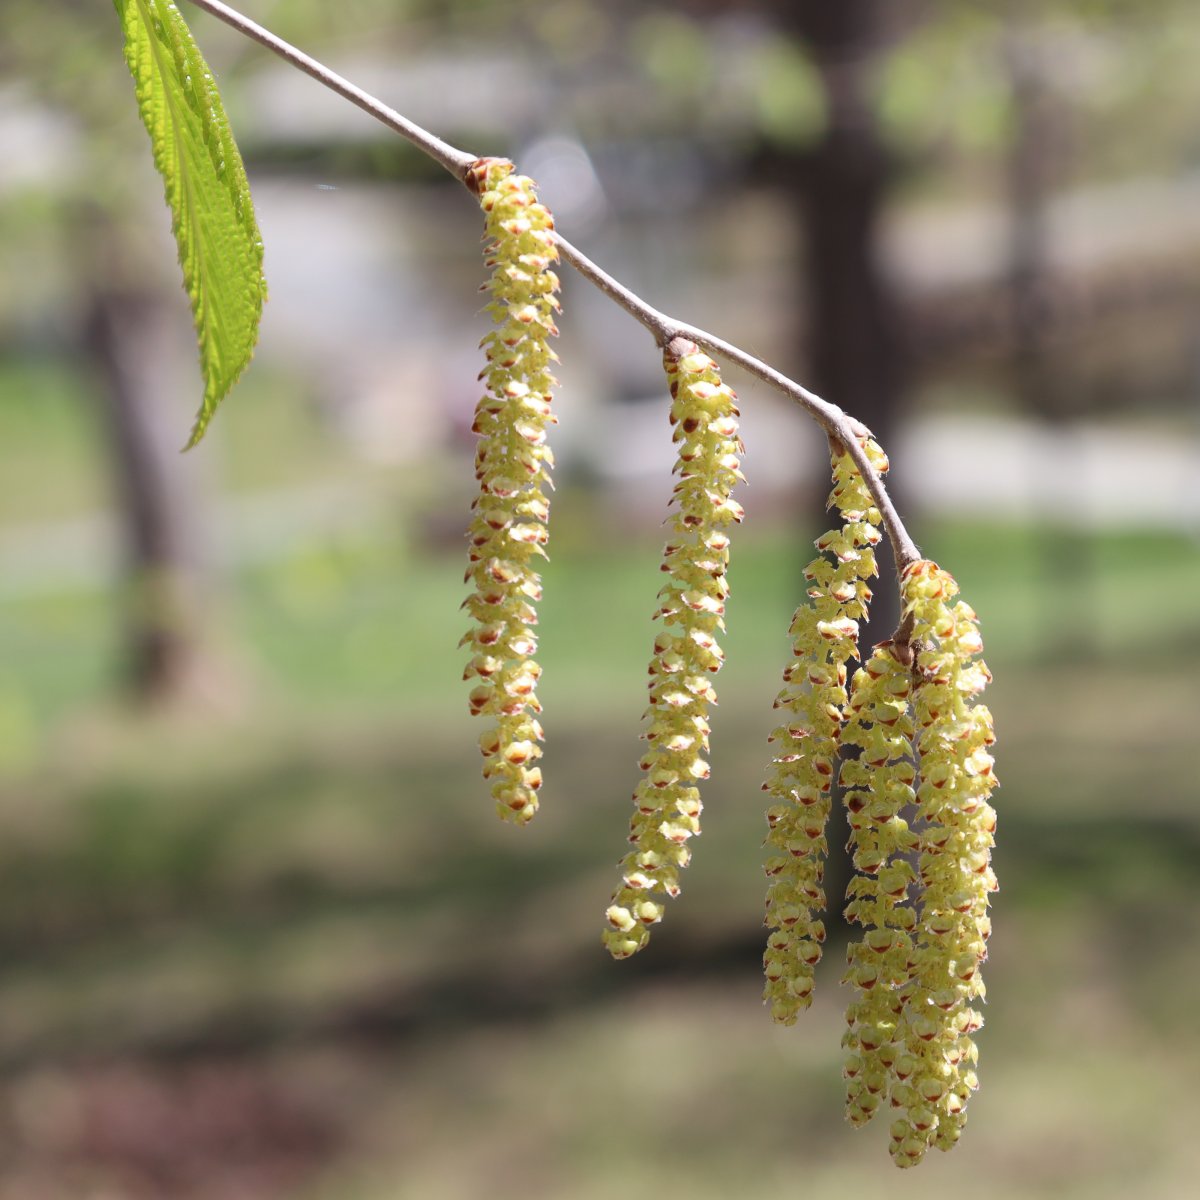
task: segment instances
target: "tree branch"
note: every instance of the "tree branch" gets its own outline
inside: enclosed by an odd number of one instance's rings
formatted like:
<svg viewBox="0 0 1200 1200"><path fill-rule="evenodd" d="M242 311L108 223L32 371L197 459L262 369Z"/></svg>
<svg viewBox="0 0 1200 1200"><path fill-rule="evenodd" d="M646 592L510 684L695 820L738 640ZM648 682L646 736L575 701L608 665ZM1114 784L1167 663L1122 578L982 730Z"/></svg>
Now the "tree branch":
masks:
<svg viewBox="0 0 1200 1200"><path fill-rule="evenodd" d="M297 48L219 0L190 0L193 4L263 46L398 133L462 182L464 172L477 157L450 145L411 121Z"/></svg>
<svg viewBox="0 0 1200 1200"><path fill-rule="evenodd" d="M714 354L733 362L801 406L834 439L843 445L862 475L881 514L883 524L894 550L898 570L922 557L897 512L884 483L872 467L856 437L864 428L835 404L830 403L756 357L709 332L660 312L611 276L562 236L556 234L560 254L576 271L642 324L663 348L674 337L686 337ZM218 0L190 0L195 5L255 41L354 104L410 142L465 185L467 173L478 157L444 142L284 40Z"/></svg>

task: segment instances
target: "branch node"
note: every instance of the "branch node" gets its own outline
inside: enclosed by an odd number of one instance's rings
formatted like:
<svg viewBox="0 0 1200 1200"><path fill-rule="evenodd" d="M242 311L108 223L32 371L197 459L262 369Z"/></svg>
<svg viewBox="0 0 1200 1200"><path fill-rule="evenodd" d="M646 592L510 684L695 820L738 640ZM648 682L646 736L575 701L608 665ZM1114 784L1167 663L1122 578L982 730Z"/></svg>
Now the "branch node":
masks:
<svg viewBox="0 0 1200 1200"><path fill-rule="evenodd" d="M916 649L911 641L914 629L914 616L913 612L907 612L902 618L891 640L893 654L902 665L910 668L914 667Z"/></svg>

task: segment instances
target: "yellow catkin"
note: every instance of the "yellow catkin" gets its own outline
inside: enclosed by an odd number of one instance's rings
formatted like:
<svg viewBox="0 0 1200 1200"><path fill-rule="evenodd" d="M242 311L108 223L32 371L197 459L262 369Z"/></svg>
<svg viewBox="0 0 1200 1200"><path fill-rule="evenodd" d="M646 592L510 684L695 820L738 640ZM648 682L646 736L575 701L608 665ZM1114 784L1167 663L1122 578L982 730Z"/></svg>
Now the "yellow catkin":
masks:
<svg viewBox="0 0 1200 1200"><path fill-rule="evenodd" d="M765 1000L775 1021L790 1025L811 1002L815 966L821 956L826 929L817 915L825 909L823 883L827 824L839 742L845 716L847 661L856 656L859 622L865 618L871 593L867 581L877 573L873 547L878 543L881 518L852 459L841 447L833 455L834 486L828 504L842 517L843 526L825 533L814 543L821 553L806 569L809 602L797 609L790 627L795 661L784 671L784 685L774 704L787 718L770 736L776 750L764 789L769 795L767 844L774 852L764 867L769 880L764 922L770 931L764 956ZM877 472L887 472L887 458L864 429L859 440Z"/></svg>
<svg viewBox="0 0 1200 1200"><path fill-rule="evenodd" d="M479 488L469 528L469 566L465 578L474 588L464 605L476 622L462 640L472 651L463 679L477 680L468 700L471 713L492 718L495 723L479 738L486 776L500 816L524 825L538 810L542 729L535 715L541 711L535 692L541 669L532 657L536 647L534 603L542 597L536 560L545 555L552 453L546 444L547 426L556 421L550 410L555 355L548 344L556 329L558 279L551 268L558 258L550 212L538 202L534 183L502 159L482 159L473 166L468 178L485 214L490 301L486 307L497 325L482 341L488 363L481 375L487 390L477 406L473 430L479 437L475 463Z"/></svg>
<svg viewBox="0 0 1200 1200"><path fill-rule="evenodd" d="M985 996L980 972L990 931L988 896L998 886L989 862L997 817L988 800L996 784L990 748L994 742L991 713L975 699L991 679L985 664L977 657L983 649L973 609L954 598L959 589L953 578L931 561L921 560L903 570L901 583L905 614L911 619L916 662L913 702L919 761L917 808L919 820L921 906L908 980L903 990L902 1051L895 1061L891 1104L901 1112L891 1127L891 1152L899 1166L915 1165L931 1145L946 1151L955 1144L965 1123L965 1108L976 1083L977 1049L971 1036L983 1023L972 1002Z"/></svg>
<svg viewBox="0 0 1200 1200"><path fill-rule="evenodd" d="M662 918L664 906L658 897L679 894L679 872L689 861L688 841L700 832L701 802L697 782L708 777L709 706L716 702L710 676L721 668L723 657L716 635L724 630L729 538L721 528L742 519L742 507L730 497L734 483L740 479L736 395L720 378L717 364L693 343L677 337L663 354L672 398L670 414L677 453L671 540L665 548L662 568L670 578L660 593L662 603L655 615L665 626L656 637L650 667L647 750L639 765L644 773L635 791L629 840L633 847L620 863L622 880L606 912L604 943L614 958L626 958L647 945L650 927Z"/></svg>
<svg viewBox="0 0 1200 1200"><path fill-rule="evenodd" d="M902 815L914 801L913 720L908 707L912 684L909 654L899 659L890 640L877 645L867 663L854 674L842 743L860 748L858 758L843 763L839 777L850 829L849 847L857 874L850 884L846 919L862 928L862 935L849 943L846 981L856 989L848 1008L843 1073L847 1083L847 1119L857 1127L868 1123L892 1088L904 999L899 990L907 981L912 959L915 911L904 903L916 875L903 856L915 850L919 841Z"/></svg>

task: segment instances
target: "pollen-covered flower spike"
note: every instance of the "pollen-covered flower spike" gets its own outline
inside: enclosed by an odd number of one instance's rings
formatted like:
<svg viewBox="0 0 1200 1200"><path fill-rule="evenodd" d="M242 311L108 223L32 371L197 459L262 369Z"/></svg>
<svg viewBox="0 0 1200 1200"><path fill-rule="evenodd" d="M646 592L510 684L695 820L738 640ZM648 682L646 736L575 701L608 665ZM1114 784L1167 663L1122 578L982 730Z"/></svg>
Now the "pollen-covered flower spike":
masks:
<svg viewBox="0 0 1200 1200"><path fill-rule="evenodd" d="M847 660L857 656L858 623L865 618L871 594L867 581L878 572L873 549L880 539L880 516L854 463L843 447L834 446L832 458L834 485L827 504L841 515L843 525L822 535L815 544L821 553L805 568L809 601L797 609L790 627L795 660L784 670L784 686L774 703L785 719L770 735L776 749L764 790L770 794L767 843L773 852L765 867L769 882L764 922L770 930L764 955L765 999L776 1022L790 1025L811 1002L815 966L821 956L826 931L818 915L826 907L823 887L827 819L842 727L845 720ZM864 427L858 439L878 473L886 473L889 461Z"/></svg>
<svg viewBox="0 0 1200 1200"><path fill-rule="evenodd" d="M622 881L607 910L604 943L614 958L627 958L649 942L649 927L661 919L664 909L661 898L679 893L679 871L689 863L688 840L700 832L701 802L697 782L708 777L709 706L717 701L709 676L720 669L724 657L716 638L724 629L729 538L722 528L743 518L743 508L730 497L735 482L742 479L735 393L721 381L717 364L694 343L676 337L663 353L672 399L670 414L677 454L670 540L664 550L662 569L670 578L659 594L662 603L655 615L665 626L655 639L649 670L648 749L639 764L644 774L635 791L629 840L633 847L620 863Z"/></svg>
<svg viewBox="0 0 1200 1200"><path fill-rule="evenodd" d="M916 875L906 857L917 848L918 840L901 814L914 802L913 721L910 711L911 667L897 657L890 640L877 645L867 663L854 674L842 743L859 747L859 758L842 763L840 779L850 830L849 847L857 873L850 885L846 919L862 928L862 935L847 946L848 970L844 981L857 991L848 1007L843 1074L847 1082L847 1119L857 1127L866 1124L888 1097L893 1084L904 999L900 989L907 983L911 967L916 913L904 903Z"/></svg>
<svg viewBox="0 0 1200 1200"><path fill-rule="evenodd" d="M482 341L488 363L481 374L487 391L477 405L473 430L480 438L474 460L479 488L469 529L469 564L465 578L475 589L464 603L475 623L462 640L472 651L463 678L476 681L469 698L470 711L495 722L480 738L485 774L501 817L524 825L538 810L542 729L535 715L541 711L535 692L541 669L532 657L537 645L535 603L542 595L536 560L545 555L552 455L546 443L547 427L556 421L550 410L555 355L548 343L556 328L558 278L551 268L558 258L551 213L538 201L533 180L513 173L513 164L501 159L480 159L467 174L486 216L486 264L492 268L487 309L497 325Z"/></svg>
<svg viewBox="0 0 1200 1200"><path fill-rule="evenodd" d="M956 1143L966 1120L965 1109L976 1082L977 1049L971 1036L982 1024L982 1016L971 1004L985 995L980 973L990 932L989 895L998 886L989 862L997 817L988 800L996 785L990 748L994 742L991 713L975 700L992 677L979 656L982 648L975 612L963 601L953 601L959 589L953 578L931 561L921 560L907 566L900 577L905 616L912 622L912 644L916 651L913 703L919 759L917 814L921 821L919 871L922 898L908 980L903 989L902 1047L895 1061L891 1103L900 1113L891 1128L891 1152L899 1166L915 1165L931 1145L946 1151Z"/></svg>

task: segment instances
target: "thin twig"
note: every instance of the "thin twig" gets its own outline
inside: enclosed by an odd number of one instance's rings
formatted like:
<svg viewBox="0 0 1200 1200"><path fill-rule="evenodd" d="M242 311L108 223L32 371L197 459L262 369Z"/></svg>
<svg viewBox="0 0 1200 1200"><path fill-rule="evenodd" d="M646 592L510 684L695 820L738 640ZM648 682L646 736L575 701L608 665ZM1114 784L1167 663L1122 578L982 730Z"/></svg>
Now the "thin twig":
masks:
<svg viewBox="0 0 1200 1200"><path fill-rule="evenodd" d="M906 529L882 480L869 461L856 435L863 427L840 408L822 398L757 357L701 328L678 320L656 309L603 270L562 236L556 235L561 257L650 331L662 347L677 335L687 338L715 354L737 364L759 379L796 402L818 422L827 433L842 443L862 475L880 511L882 522L892 543L898 569L922 556Z"/></svg>
<svg viewBox="0 0 1200 1200"><path fill-rule="evenodd" d="M907 531L880 476L871 465L857 437L862 426L842 410L748 352L700 328L678 320L654 308L596 264L561 235L556 236L561 257L648 330L662 347L677 335L689 339L718 356L735 363L771 387L792 399L845 447L868 486L893 547L898 570L922 556ZM477 157L444 142L295 47L218 0L190 0L195 5L260 44L348 100L402 136L463 183Z"/></svg>
<svg viewBox="0 0 1200 1200"><path fill-rule="evenodd" d="M450 145L416 124L289 43L219 0L190 0L193 4L273 52L293 66L309 75L402 136L428 156L436 161L461 182L465 171L478 157Z"/></svg>

